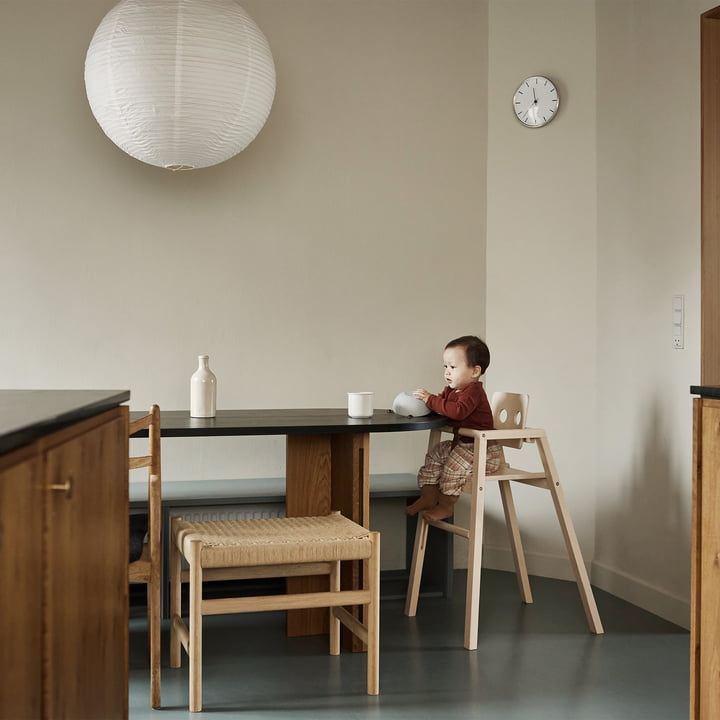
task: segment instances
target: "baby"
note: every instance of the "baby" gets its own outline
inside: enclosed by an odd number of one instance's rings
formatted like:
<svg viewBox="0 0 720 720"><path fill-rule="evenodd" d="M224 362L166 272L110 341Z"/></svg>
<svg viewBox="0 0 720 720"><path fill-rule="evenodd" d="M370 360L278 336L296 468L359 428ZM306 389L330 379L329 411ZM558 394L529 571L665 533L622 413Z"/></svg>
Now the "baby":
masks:
<svg viewBox="0 0 720 720"><path fill-rule="evenodd" d="M453 507L472 472L474 447L473 438L459 435L458 428L493 430L493 417L489 402L480 379L489 366L490 354L486 343L476 336L463 336L447 343L443 355L446 386L440 394L434 395L423 389L415 390L413 395L424 402L432 410L448 418L448 424L455 429L453 439L441 442L431 449L418 473L418 483L421 493L420 497L406 509L406 514L413 515L424 510L428 519L441 520L453 515ZM490 440L487 447L486 472L491 474L499 469L502 457L500 446Z"/></svg>

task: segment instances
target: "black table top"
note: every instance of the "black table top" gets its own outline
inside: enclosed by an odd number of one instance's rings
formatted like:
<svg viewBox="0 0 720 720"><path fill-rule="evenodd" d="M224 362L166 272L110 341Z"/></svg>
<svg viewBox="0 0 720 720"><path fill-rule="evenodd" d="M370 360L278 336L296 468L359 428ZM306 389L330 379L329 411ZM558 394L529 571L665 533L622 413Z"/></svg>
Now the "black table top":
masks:
<svg viewBox="0 0 720 720"><path fill-rule="evenodd" d="M693 395L699 395L704 398L709 398L720 399L720 386L706 386L694 385L690 387L690 393Z"/></svg>
<svg viewBox="0 0 720 720"><path fill-rule="evenodd" d="M349 418L346 409L265 409L219 410L215 418L191 418L188 410L161 410L161 437L193 437L216 436L316 434L328 434L370 432L393 432L419 430L441 427L447 422L445 417L434 414L418 417L405 417L386 410L376 410L371 418L361 419ZM131 412L131 420L144 416L144 412ZM147 436L147 430L137 433L137 437Z"/></svg>
<svg viewBox="0 0 720 720"><path fill-rule="evenodd" d="M0 390L0 453L4 453L31 442L64 426L98 414L129 400L131 391L125 390Z"/></svg>

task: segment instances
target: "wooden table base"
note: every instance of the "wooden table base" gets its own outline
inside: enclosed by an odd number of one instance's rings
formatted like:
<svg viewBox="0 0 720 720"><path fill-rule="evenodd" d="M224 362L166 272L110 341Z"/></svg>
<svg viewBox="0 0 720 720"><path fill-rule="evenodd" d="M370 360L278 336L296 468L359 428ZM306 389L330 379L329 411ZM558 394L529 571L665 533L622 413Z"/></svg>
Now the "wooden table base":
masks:
<svg viewBox="0 0 720 720"><path fill-rule="evenodd" d="M369 433L339 435L291 435L287 437L286 475L287 479L286 511L288 516L324 515L336 509L355 522L367 528L369 515ZM316 609L287 611L287 630L289 637L328 633L328 610L321 608ZM321 577L287 578L288 592L322 591L326 588L326 579ZM344 563L342 578L342 589L356 589L362 586L361 563ZM362 643L348 632L344 637L344 645L354 650L364 650Z"/></svg>

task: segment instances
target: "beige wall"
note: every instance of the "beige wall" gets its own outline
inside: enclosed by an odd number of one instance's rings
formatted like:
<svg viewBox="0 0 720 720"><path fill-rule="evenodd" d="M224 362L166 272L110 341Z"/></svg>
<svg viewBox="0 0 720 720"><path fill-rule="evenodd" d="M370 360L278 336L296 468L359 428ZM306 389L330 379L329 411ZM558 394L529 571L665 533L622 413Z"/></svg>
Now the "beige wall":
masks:
<svg viewBox="0 0 720 720"><path fill-rule="evenodd" d="M594 583L681 623L688 619L691 427L689 385L699 379L699 13L713 5L699 0L252 0L244 4L269 37L278 68L278 97L265 130L243 154L218 168L171 175L127 158L101 134L85 102L81 66L92 31L115 0L0 0L0 62L2 162L0 166L0 338L0 384L6 387L130 387L137 409L157 400L166 408L184 408L196 354L207 352L220 381L219 407L342 405L348 389L374 389L380 406L388 406L397 392L419 385L440 388L440 346L455 333L485 331L493 353L487 388L529 391L532 423L547 427ZM283 443L261 439L166 444L165 478L282 475ZM563 545L548 499L530 489L516 495L532 571L568 577ZM510 97L522 78L535 72L553 76L562 92L561 113L547 129L526 131L512 116ZM373 472L416 470L425 438L417 436L373 438ZM510 567L498 503L490 493L486 561L497 567ZM673 294L686 295L685 351L671 348L670 302ZM127 305L130 298L158 304L154 319Z"/></svg>
<svg viewBox="0 0 720 720"><path fill-rule="evenodd" d="M175 174L136 162L111 144L94 121L84 96L83 61L93 31L115 0L37 1L0 0L0 55L3 161L0 165L0 292L2 297L0 385L7 387L130 387L134 409L156 402L167 409L188 407L189 379L200 353L208 353L219 384L218 407L343 407L347 390L375 390L377 407L389 407L396 393L419 386L441 389L442 344L460 332L484 333L484 251L486 119L486 4L472 0L452 0L452 12L433 0L252 0L242 3L267 35L277 64L277 97L266 127L244 153L215 168ZM165 479L283 475L283 441L263 439L166 444ZM396 435L373 442L372 471L414 471L421 460L425 438Z"/></svg>
<svg viewBox="0 0 720 720"><path fill-rule="evenodd" d="M529 423L547 429L586 559L593 557L594 531L595 384L596 380L595 339L596 294L595 3L589 0L501 1L490 2L489 21L487 288L487 337L495 356L487 380L489 389L530 393ZM519 487L515 494L532 572L569 576L567 559L550 498L532 487ZM557 83L561 106L557 118L541 130L524 128L513 115L512 96L524 78L537 74L549 76ZM487 560L502 567L511 567L498 495L489 492Z"/></svg>
<svg viewBox="0 0 720 720"><path fill-rule="evenodd" d="M600 449L597 462L595 578L609 590L686 624L689 614L692 419L689 386L700 380L700 242L700 166L699 15L716 3L679 0L619 2L598 1L598 368ZM684 294L686 307L685 350L671 348L671 301L674 294Z"/></svg>
<svg viewBox="0 0 720 720"><path fill-rule="evenodd" d="M490 387L517 387L531 393L531 422L548 427L583 551L596 585L682 624L688 624L691 484L691 404L688 386L699 379L699 14L713 4L683 0L543 0L490 0L487 273L487 336L495 351L495 364L488 377ZM570 578L561 537L548 501L530 490L517 493L531 572ZM524 74L549 74L559 85L563 103L557 120L541 131L523 129L511 116L509 97ZM496 501L490 511L487 561L498 567L511 567ZM671 300L676 293L686 296L685 350L671 348Z"/></svg>

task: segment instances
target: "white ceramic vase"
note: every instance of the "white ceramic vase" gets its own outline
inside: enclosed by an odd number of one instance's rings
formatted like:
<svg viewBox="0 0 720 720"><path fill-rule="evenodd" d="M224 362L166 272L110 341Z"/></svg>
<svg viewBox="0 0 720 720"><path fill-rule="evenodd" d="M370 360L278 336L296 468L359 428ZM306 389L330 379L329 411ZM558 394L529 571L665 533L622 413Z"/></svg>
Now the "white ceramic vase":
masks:
<svg viewBox="0 0 720 720"><path fill-rule="evenodd" d="M200 355L198 358L198 368L191 377L190 388L190 416L199 418L216 417L216 394L217 384L216 377L209 367L209 355Z"/></svg>

